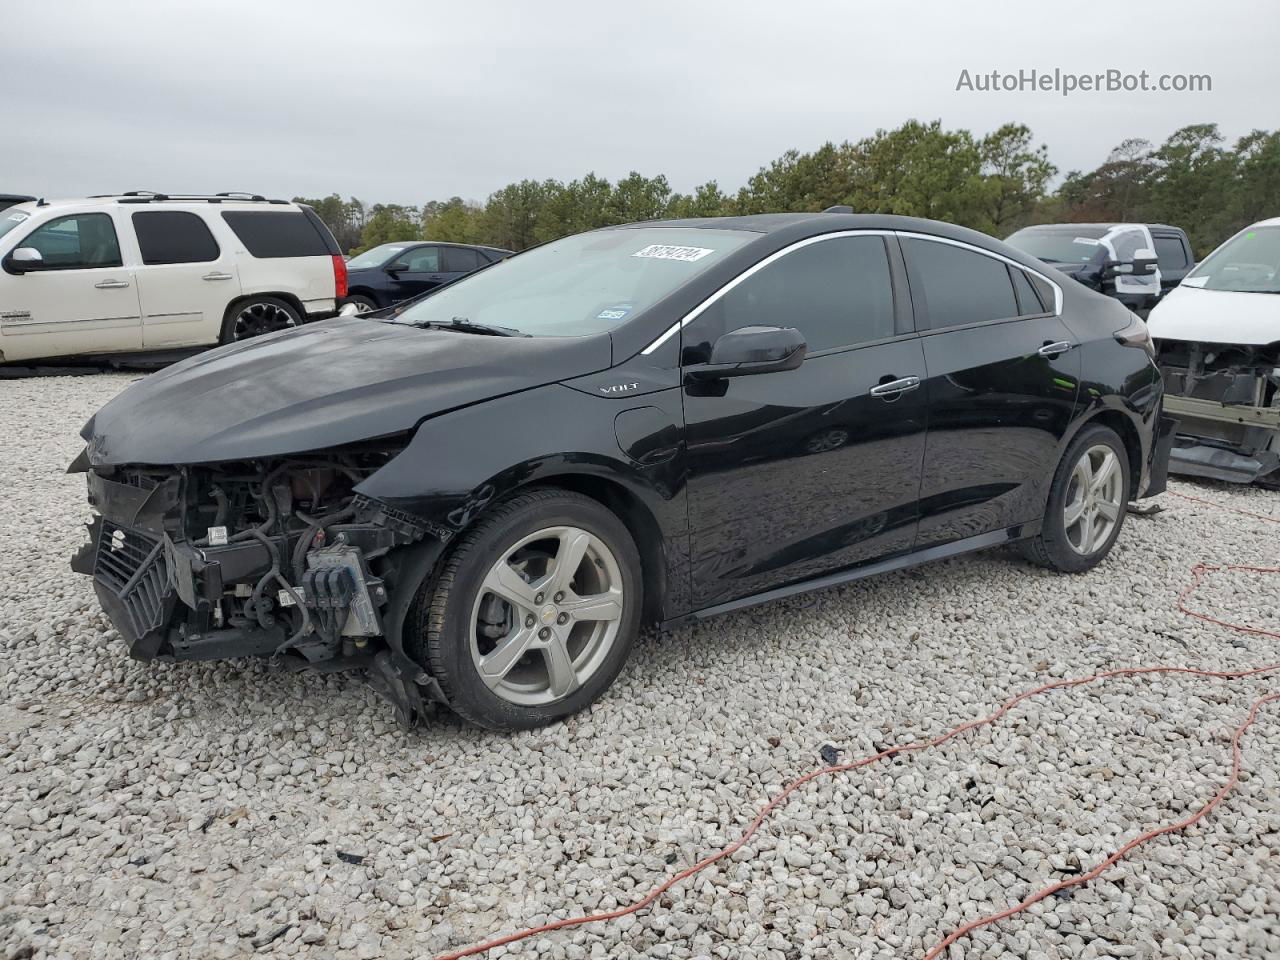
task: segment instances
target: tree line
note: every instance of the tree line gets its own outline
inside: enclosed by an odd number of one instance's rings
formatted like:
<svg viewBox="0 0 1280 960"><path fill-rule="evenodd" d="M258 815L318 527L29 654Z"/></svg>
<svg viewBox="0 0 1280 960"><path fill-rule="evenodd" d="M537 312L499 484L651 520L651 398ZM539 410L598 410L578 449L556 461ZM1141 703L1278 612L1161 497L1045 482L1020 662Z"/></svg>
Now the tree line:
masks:
<svg viewBox="0 0 1280 960"><path fill-rule="evenodd" d="M1011 122L980 138L967 130L911 120L892 130L881 130L859 141L828 142L810 153L791 150L761 169L735 192L725 192L714 179L686 194L673 191L665 175L647 177L635 171L615 183L591 173L570 182L526 179L502 187L480 204L456 197L412 206L344 200L336 193L324 198L294 198L314 206L346 251L359 252L387 242L423 239L491 245L518 251L563 236L608 225L654 219L813 211L844 203L858 212L895 214L945 220L1000 237L1031 223L1109 221L1168 222L1187 229L1199 257L1246 224L1280 212L1280 131L1256 130L1228 145L1216 124L1192 124L1175 132L1159 146L1142 139L1126 139L1093 171L1070 170L1052 191L1049 186L1059 171L1027 126Z"/></svg>

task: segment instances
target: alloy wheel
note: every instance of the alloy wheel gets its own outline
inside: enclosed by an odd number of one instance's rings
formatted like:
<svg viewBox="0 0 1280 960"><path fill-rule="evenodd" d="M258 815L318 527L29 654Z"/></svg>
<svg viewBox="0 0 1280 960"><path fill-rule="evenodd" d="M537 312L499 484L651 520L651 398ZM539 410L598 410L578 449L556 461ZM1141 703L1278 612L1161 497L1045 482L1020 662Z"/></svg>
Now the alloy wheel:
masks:
<svg viewBox="0 0 1280 960"><path fill-rule="evenodd" d="M233 331L234 340L239 341L296 326L296 321L290 313L279 305L268 302L252 302L245 305L237 315Z"/></svg>
<svg viewBox="0 0 1280 960"><path fill-rule="evenodd" d="M617 558L601 538L576 526L555 526L530 534L504 550L485 576L472 609L469 635L473 661L481 679L494 694L512 703L527 706L547 704L567 697L589 680L604 663L617 640L622 623L625 598Z"/></svg>
<svg viewBox="0 0 1280 960"><path fill-rule="evenodd" d="M1097 444L1086 450L1073 469L1065 503L1063 519L1067 542L1075 552L1084 555L1092 554L1107 543L1119 521L1126 499L1123 487L1124 474L1115 451L1109 445Z"/></svg>

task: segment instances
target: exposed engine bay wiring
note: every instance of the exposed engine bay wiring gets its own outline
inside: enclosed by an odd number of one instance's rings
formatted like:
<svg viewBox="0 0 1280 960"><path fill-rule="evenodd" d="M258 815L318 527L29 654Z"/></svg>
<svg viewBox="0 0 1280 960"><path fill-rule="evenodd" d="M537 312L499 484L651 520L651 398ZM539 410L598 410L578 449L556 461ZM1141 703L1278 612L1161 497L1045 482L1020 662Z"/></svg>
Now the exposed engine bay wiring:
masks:
<svg viewBox="0 0 1280 960"><path fill-rule="evenodd" d="M675 885L730 856L747 844L769 817L803 786L817 779L863 768L903 753L923 751L941 745L969 731L994 724L1022 702L1050 691L1073 688L1113 678L1177 674L1209 679L1238 680L1280 672L1279 662L1240 670L1212 670L1174 665L1123 668L1048 683L1022 692L1001 704L992 714L962 724L934 738L894 746L851 762L826 766L793 779L764 805L736 840L661 882L638 900L612 911L558 919L437 956L437 960L458 960L545 933L587 924L618 919L644 910ZM1161 835L1182 831L1204 818L1237 787L1242 766L1241 740L1264 706L1280 700L1280 692L1270 692L1254 700L1243 722L1235 728L1231 738L1231 774L1214 795L1195 812L1179 821L1152 828L1132 839L1084 874L1044 887L1011 907L968 922L951 932L924 955L924 960L938 960L952 944L976 930L1008 918L1065 889L1089 883L1140 846ZM1227 571L1280 575L1280 567L1198 563L1192 568L1190 581L1178 594L1174 607L1185 615L1238 632L1280 639L1280 631L1229 622L1189 608L1187 602L1209 573ZM1197 497L1168 491L1173 496L1273 523L1280 523L1280 518L1240 510Z"/></svg>

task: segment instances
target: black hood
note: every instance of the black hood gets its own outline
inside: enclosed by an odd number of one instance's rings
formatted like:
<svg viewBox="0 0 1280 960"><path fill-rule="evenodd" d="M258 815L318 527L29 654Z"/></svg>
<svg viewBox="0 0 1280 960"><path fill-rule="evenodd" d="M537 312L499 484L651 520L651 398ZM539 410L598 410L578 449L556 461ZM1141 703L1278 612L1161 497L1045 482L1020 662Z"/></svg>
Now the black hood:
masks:
<svg viewBox="0 0 1280 960"><path fill-rule="evenodd" d="M610 337L566 338L499 337L413 327L346 316L200 354L140 381L109 402L92 418L85 431L91 464L179 464L248 459L311 451L407 431L427 416L610 367Z"/></svg>

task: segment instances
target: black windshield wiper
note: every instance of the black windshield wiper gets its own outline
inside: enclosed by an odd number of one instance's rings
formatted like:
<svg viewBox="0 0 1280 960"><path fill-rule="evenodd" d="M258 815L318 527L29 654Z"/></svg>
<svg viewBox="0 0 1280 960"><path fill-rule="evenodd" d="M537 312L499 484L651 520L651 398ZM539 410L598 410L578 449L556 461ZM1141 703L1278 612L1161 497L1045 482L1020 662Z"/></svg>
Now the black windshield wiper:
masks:
<svg viewBox="0 0 1280 960"><path fill-rule="evenodd" d="M437 329L452 330L483 335L511 337L516 336L526 337L532 335L524 334L514 328L473 322L461 317L455 317L450 322L432 321L425 321L415 325L422 327Z"/></svg>

